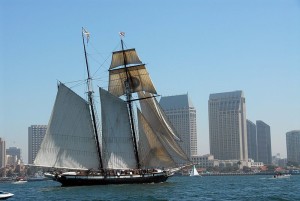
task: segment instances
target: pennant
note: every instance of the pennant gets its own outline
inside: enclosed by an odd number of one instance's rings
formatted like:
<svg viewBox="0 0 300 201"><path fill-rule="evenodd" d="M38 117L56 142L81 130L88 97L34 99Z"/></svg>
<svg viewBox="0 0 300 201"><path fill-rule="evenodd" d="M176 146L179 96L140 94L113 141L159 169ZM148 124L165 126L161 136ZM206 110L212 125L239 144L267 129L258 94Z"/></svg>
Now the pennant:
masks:
<svg viewBox="0 0 300 201"><path fill-rule="evenodd" d="M125 37L125 32L119 32L119 34L121 37Z"/></svg>
<svg viewBox="0 0 300 201"><path fill-rule="evenodd" d="M87 40L87 44L89 42L90 34L87 30L83 28L83 34L86 36Z"/></svg>

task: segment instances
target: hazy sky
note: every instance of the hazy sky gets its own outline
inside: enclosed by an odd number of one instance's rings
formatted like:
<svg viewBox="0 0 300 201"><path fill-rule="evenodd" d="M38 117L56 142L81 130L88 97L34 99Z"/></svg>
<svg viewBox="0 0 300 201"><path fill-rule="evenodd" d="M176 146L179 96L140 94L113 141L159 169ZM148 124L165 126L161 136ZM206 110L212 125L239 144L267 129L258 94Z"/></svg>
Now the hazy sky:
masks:
<svg viewBox="0 0 300 201"><path fill-rule="evenodd" d="M198 154L209 154L208 110L208 94L238 90L243 90L246 98L247 119L252 121L261 120L271 126L272 152L286 156L286 148L285 133L291 130L300 129L300 0L192 0L188 1L166 0L137 1L133 0L93 0L42 1L34 0L1 0L0 5L0 24L1 28L0 49L0 136L6 140L6 147L16 146L21 148L24 161L27 162L28 126L36 124L47 124L52 110L57 90L56 84L58 80L65 82L81 80L86 77L81 35L81 27L86 27L91 34L88 50L91 70L95 78L94 86L107 87L107 72L110 62L111 51L120 48L119 31L127 33L124 40L127 47L136 49L142 61L147 64L147 68L159 94L164 96L188 93L197 110ZM71 88L84 95L84 87ZM74 83L66 85L73 87Z"/></svg>

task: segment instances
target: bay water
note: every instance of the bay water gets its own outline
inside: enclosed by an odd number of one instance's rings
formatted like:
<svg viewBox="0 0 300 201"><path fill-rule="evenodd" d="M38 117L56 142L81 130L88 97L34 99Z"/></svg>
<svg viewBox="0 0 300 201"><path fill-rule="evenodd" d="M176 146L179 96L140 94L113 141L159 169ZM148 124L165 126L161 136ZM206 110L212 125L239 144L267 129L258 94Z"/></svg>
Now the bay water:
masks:
<svg viewBox="0 0 300 201"><path fill-rule="evenodd" d="M300 175L293 175L289 178L276 179L269 175L255 175L253 176L204 176L200 177L178 176L171 177L165 183L153 184L110 185L98 186L65 187L61 187L59 183L52 181L44 181L28 182L20 184L6 183L0 183L0 191L5 191L15 194L8 201L19 200L41 201L58 200L72 201L76 200L97 201L110 201L114 200L123 201L177 201L181 200L186 201L200 200L209 201L221 200L222 201L234 200L249 201L300 201Z"/></svg>

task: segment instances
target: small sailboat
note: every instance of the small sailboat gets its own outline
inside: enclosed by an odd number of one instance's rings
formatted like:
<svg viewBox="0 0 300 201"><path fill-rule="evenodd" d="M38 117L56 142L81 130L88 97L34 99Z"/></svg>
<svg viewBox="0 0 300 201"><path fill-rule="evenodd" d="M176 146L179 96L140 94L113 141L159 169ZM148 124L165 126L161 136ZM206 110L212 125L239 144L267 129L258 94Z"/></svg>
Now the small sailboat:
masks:
<svg viewBox="0 0 300 201"><path fill-rule="evenodd" d="M189 176L202 176L200 175L199 174L194 164L193 167L191 171L190 172Z"/></svg>
<svg viewBox="0 0 300 201"><path fill-rule="evenodd" d="M180 139L164 113L155 97L157 93L144 64L140 60L135 49L124 49L123 39L121 36L121 50L113 52L111 64L109 68L109 83L108 90L99 87L101 110L101 120L99 124L95 106L92 85L86 50L86 37L91 35L83 28L82 37L86 63L88 94L87 102L64 84L59 82L57 95L46 133L34 163L36 166L53 167L55 171L45 176L59 182L64 186L146 183L153 183L164 182L177 171L190 162L178 143ZM134 93L138 98L133 98ZM98 128L100 123L102 130Z"/></svg>

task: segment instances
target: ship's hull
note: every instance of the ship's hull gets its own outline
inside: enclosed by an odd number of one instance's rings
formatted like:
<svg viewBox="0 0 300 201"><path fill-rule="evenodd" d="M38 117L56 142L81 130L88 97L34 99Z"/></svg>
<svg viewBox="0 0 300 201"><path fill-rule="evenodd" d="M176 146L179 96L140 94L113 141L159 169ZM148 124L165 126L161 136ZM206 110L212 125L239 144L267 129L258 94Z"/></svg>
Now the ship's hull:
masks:
<svg viewBox="0 0 300 201"><path fill-rule="evenodd" d="M131 184L152 183L156 183L165 182L171 175L165 172L161 172L163 173L146 174L142 175L131 175L109 176L105 176L89 175L83 176L85 175L67 175L69 174L60 175L54 178L54 180L59 182L64 186L77 186L98 185L119 184Z"/></svg>

